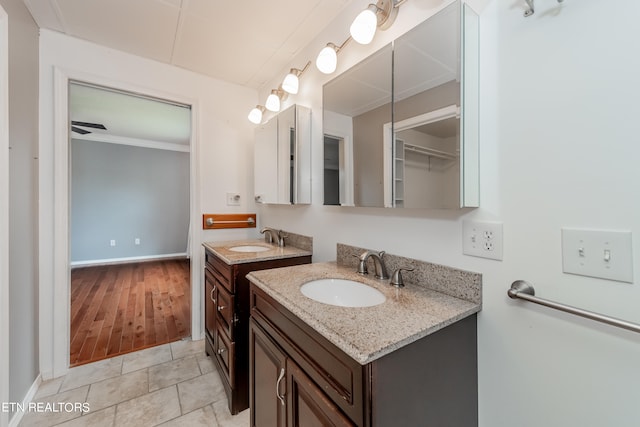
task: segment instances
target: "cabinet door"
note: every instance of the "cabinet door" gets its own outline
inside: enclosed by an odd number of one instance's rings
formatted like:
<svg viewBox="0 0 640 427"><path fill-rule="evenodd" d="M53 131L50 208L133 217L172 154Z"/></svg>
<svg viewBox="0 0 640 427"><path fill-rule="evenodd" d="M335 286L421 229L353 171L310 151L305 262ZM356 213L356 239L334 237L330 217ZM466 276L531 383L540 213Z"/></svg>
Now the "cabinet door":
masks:
<svg viewBox="0 0 640 427"><path fill-rule="evenodd" d="M278 203L278 144L277 121L275 118L255 129L254 164L254 181L255 201L258 203Z"/></svg>
<svg viewBox="0 0 640 427"><path fill-rule="evenodd" d="M216 292L217 292L215 279L208 269L205 269L205 293L204 297L205 301L205 330L214 347L215 345L214 341L216 325Z"/></svg>
<svg viewBox="0 0 640 427"><path fill-rule="evenodd" d="M288 427L313 427L336 426L354 426L350 419L345 416L341 411L304 372L292 359L287 359L286 364L288 396Z"/></svg>
<svg viewBox="0 0 640 427"><path fill-rule="evenodd" d="M286 356L282 351L252 318L249 327L250 375L250 413L251 427L282 427L286 426L286 368Z"/></svg>

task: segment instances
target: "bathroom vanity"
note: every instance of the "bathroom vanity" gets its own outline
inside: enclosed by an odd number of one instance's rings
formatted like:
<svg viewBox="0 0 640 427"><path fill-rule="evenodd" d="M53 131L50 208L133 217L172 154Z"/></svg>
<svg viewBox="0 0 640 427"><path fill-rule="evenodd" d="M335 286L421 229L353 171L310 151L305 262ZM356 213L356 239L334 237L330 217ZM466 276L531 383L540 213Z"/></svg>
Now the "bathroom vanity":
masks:
<svg viewBox="0 0 640 427"><path fill-rule="evenodd" d="M441 425L466 427L477 425L477 359L476 314L481 308L479 275L452 269L452 278L468 274L478 291L467 292L468 300L411 283L420 273L406 274L408 285L400 289L389 286L388 282L356 274L354 266L335 263L321 263L301 266L253 272L249 274L251 319L249 329L251 427L315 425L358 426ZM383 303L369 307L341 307L318 302L303 295L299 288L306 282L326 278L338 278L363 283L380 291L387 298ZM448 267L434 266L440 273Z"/></svg>
<svg viewBox="0 0 640 427"><path fill-rule="evenodd" d="M251 271L310 263L311 259L311 244L309 238L309 244L302 248L291 246L281 247L258 240L204 243L205 253L204 281L205 343L206 353L211 356L215 363L227 395L230 413L235 414L248 407L248 335L249 313L249 283L245 276Z"/></svg>

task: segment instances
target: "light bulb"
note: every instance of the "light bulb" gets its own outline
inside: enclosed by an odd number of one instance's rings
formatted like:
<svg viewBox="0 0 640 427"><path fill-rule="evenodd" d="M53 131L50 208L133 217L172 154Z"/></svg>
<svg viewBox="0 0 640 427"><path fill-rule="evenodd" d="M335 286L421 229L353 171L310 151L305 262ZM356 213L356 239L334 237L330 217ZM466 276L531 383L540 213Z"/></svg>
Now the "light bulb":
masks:
<svg viewBox="0 0 640 427"><path fill-rule="evenodd" d="M255 124L260 124L262 120L263 112L264 107L258 106L255 107L255 108L251 110L248 116L249 121L250 121Z"/></svg>
<svg viewBox="0 0 640 427"><path fill-rule="evenodd" d="M337 55L335 47L331 42L326 47L321 50L316 60L316 65L319 71L326 74L331 74L336 70L337 64Z"/></svg>
<svg viewBox="0 0 640 427"><path fill-rule="evenodd" d="M274 112L278 112L280 109L280 99L276 90L272 90L271 94L267 98L265 103L265 107L269 110Z"/></svg>
<svg viewBox="0 0 640 427"><path fill-rule="evenodd" d="M299 87L299 79L294 69L292 69L290 73L284 78L282 85L282 89L287 92L294 95L298 93Z"/></svg>
<svg viewBox="0 0 640 427"><path fill-rule="evenodd" d="M350 30L350 34L355 41L361 44L369 44L372 40L375 34L377 28L378 22L376 13L377 9L375 5L369 5L369 7L358 14L351 25Z"/></svg>

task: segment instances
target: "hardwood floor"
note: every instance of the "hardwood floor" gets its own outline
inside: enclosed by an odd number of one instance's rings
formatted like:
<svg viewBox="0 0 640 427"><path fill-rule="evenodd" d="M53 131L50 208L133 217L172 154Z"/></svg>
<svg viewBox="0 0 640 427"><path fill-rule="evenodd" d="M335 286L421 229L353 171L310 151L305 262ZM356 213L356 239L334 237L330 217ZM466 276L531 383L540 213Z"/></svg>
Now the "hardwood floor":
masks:
<svg viewBox="0 0 640 427"><path fill-rule="evenodd" d="M71 271L70 356L71 367L181 339L190 335L190 275L189 260L168 260L116 265L76 268Z"/></svg>

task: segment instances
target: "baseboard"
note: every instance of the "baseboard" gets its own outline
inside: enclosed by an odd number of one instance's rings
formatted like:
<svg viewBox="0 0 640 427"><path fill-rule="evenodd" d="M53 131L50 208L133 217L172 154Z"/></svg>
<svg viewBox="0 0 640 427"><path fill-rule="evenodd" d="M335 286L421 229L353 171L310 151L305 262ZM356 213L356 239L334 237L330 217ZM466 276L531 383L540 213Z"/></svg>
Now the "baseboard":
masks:
<svg viewBox="0 0 640 427"><path fill-rule="evenodd" d="M172 254L152 255L145 256L130 257L106 259L94 260L74 261L70 262L70 268L79 267L101 266L105 265L120 264L152 261L174 259L184 259L189 258L187 253L176 253Z"/></svg>
<svg viewBox="0 0 640 427"><path fill-rule="evenodd" d="M42 378L39 373L35 380L29 389L22 402L22 407L27 407L32 401L39 387L42 382ZM17 427L22 419L25 413L22 411L16 411L12 417L9 422L8 427Z"/></svg>

